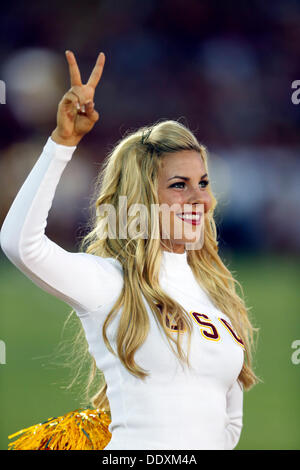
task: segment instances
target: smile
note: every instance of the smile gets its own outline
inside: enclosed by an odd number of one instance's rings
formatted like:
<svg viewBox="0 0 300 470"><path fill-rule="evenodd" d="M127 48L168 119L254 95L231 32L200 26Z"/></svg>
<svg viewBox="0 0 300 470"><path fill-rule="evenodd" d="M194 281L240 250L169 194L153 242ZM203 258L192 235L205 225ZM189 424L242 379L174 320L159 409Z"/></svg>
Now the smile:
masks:
<svg viewBox="0 0 300 470"><path fill-rule="evenodd" d="M185 222L186 222L193 225L199 225L201 221L201 213L191 212L189 213L182 213L176 214L176 216Z"/></svg>

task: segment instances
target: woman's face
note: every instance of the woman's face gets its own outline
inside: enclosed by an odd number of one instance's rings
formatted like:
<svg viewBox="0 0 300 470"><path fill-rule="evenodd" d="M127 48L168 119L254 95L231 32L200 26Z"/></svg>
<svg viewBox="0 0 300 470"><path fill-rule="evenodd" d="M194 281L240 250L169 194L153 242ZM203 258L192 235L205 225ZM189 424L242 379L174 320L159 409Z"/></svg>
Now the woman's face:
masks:
<svg viewBox="0 0 300 470"><path fill-rule="evenodd" d="M204 234L204 214L211 208L212 200L207 188L208 184L208 178L201 155L197 151L191 150L185 150L174 153L166 154L162 159L158 174L158 196L160 208L160 217L162 244L162 248L178 253L184 253L186 246L198 246L194 244L201 242L201 238Z"/></svg>

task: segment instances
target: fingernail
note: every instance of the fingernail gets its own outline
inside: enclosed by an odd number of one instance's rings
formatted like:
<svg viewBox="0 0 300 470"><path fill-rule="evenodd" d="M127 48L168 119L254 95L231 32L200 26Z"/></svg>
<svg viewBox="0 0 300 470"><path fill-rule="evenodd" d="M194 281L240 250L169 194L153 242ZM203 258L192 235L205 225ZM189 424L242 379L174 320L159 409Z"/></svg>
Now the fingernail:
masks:
<svg viewBox="0 0 300 470"><path fill-rule="evenodd" d="M85 105L82 105L81 107L81 111L84 112L85 112Z"/></svg>

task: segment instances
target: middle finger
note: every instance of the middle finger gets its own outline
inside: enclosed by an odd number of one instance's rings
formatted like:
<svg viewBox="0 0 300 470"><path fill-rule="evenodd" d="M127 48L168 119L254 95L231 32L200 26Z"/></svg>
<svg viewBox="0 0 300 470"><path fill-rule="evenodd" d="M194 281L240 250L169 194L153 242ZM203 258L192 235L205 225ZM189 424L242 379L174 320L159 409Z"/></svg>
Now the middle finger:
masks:
<svg viewBox="0 0 300 470"><path fill-rule="evenodd" d="M87 84L95 89L100 79L102 74L105 61L105 56L103 52L101 52L98 56L97 60L89 79L87 83Z"/></svg>

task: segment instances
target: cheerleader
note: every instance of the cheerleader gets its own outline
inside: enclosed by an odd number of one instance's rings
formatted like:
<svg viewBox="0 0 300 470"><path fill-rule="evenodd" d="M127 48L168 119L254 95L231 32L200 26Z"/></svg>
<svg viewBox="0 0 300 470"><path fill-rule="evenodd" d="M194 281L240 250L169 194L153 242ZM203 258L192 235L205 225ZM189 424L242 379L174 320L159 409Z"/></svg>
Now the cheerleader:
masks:
<svg viewBox="0 0 300 470"><path fill-rule="evenodd" d="M163 120L149 127L143 127L124 136L107 156L97 182L93 217L89 233L85 236L77 253L67 251L45 235L48 214L63 171L72 158L83 136L92 130L100 115L94 108L94 94L103 72L105 57L101 52L87 83L83 85L74 53L65 51L69 67L71 86L58 105L57 126L48 139L39 158L18 193L4 221L1 232L1 247L9 259L38 286L71 306L80 319L94 364L104 374L105 382L91 402L91 409L51 420L27 430L26 437L17 448L60 449L89 448L109 450L146 449L233 449L239 441L243 419L243 391L251 388L258 380L252 368L253 329L243 299L237 293L237 282L219 257L214 212L217 203L209 183L206 149L186 126L174 120ZM142 208L138 225L136 219L136 207ZM107 218L103 213L103 207L113 209ZM42 429L43 439L32 438Z"/></svg>

